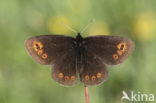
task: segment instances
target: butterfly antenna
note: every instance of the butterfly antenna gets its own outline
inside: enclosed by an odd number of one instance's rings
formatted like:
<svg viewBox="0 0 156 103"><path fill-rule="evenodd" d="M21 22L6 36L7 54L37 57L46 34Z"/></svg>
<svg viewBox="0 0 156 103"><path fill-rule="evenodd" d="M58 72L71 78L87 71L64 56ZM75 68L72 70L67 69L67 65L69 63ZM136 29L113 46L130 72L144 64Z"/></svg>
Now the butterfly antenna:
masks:
<svg viewBox="0 0 156 103"><path fill-rule="evenodd" d="M65 24L62 22L61 24L76 34L79 33L73 29L69 26Z"/></svg>
<svg viewBox="0 0 156 103"><path fill-rule="evenodd" d="M82 34L91 24L96 20L94 19L92 19L85 27L80 33Z"/></svg>

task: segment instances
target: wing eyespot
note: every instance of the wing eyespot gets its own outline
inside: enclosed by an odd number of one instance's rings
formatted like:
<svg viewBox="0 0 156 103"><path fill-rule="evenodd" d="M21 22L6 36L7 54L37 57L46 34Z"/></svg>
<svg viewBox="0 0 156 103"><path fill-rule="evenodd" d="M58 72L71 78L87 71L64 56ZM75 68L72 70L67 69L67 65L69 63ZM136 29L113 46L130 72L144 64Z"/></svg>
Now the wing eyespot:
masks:
<svg viewBox="0 0 156 103"><path fill-rule="evenodd" d="M42 56L43 59L47 59L48 56L45 52Z"/></svg>
<svg viewBox="0 0 156 103"><path fill-rule="evenodd" d="M97 78L101 78L102 74L101 73L97 73Z"/></svg>
<svg viewBox="0 0 156 103"><path fill-rule="evenodd" d="M122 51L118 50L117 53L118 55L122 55Z"/></svg>
<svg viewBox="0 0 156 103"><path fill-rule="evenodd" d="M117 54L113 54L113 56L114 60L118 60L118 55Z"/></svg>
<svg viewBox="0 0 156 103"><path fill-rule="evenodd" d="M69 78L69 76L65 76L65 78L63 79L68 80Z"/></svg>
<svg viewBox="0 0 156 103"><path fill-rule="evenodd" d="M62 79L64 75L62 75L64 74L60 72L58 75L59 78Z"/></svg>
<svg viewBox="0 0 156 103"><path fill-rule="evenodd" d="M43 44L40 42L35 41L33 44L33 47L35 51L37 51L43 48Z"/></svg>
<svg viewBox="0 0 156 103"><path fill-rule="evenodd" d="M124 42L122 42L118 44L117 47L120 51L125 52L125 51L127 48L127 44Z"/></svg>
<svg viewBox="0 0 156 103"><path fill-rule="evenodd" d="M71 76L71 80L75 80L75 76Z"/></svg>
<svg viewBox="0 0 156 103"><path fill-rule="evenodd" d="M97 78L93 75L92 78L93 81Z"/></svg>
<svg viewBox="0 0 156 103"><path fill-rule="evenodd" d="M43 51L43 49L41 49L38 51L38 55L42 55Z"/></svg>
<svg viewBox="0 0 156 103"><path fill-rule="evenodd" d="M86 75L85 78L85 80L89 80L90 77L88 76L90 75Z"/></svg>

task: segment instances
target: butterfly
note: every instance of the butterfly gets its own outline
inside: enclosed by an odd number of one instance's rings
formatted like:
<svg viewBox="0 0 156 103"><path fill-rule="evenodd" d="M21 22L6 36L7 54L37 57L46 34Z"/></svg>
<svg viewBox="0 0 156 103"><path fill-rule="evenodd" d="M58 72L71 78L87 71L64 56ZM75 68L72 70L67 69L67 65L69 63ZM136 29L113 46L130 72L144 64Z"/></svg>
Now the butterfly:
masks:
<svg viewBox="0 0 156 103"><path fill-rule="evenodd" d="M71 86L75 85L78 81L78 77L80 77L80 81L86 86L93 86L98 85L102 83L107 79L108 75L109 74L107 69L106 64L111 65L116 65L121 63L132 53L134 46L134 42L130 39L118 36L91 36L84 38L78 32L76 38L71 37L62 35L43 35L34 37L27 39L25 43L26 49L33 59L40 64L45 65L50 65L51 67L51 75L54 80L61 85L66 86Z"/></svg>

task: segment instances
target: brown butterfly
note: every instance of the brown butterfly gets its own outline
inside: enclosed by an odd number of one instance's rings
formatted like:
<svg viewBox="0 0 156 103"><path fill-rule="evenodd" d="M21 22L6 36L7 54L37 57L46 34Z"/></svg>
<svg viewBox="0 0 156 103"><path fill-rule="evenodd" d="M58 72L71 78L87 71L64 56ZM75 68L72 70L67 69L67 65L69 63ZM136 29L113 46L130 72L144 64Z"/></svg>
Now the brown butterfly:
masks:
<svg viewBox="0 0 156 103"><path fill-rule="evenodd" d="M76 84L78 80L78 75L80 75L80 81L84 83L85 86L93 86L98 85L102 83L107 79L108 75L108 71L106 65L107 64L112 65L116 65L121 63L132 53L134 46L134 44L132 40L118 36L92 36L84 38L83 39L79 32L76 38L60 35L44 35L33 37L27 40L26 39L25 45L28 52L33 58L34 60L40 64L45 65L51 65L52 77L56 82L64 86L72 86Z"/></svg>

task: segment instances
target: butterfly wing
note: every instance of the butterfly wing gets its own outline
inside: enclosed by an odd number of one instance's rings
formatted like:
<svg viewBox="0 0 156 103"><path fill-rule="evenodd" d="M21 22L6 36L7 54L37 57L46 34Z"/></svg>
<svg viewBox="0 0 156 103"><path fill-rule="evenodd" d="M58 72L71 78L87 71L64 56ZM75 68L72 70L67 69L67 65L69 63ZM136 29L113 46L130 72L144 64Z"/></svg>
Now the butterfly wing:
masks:
<svg viewBox="0 0 156 103"><path fill-rule="evenodd" d="M67 52L69 53L66 53L57 61L56 62L53 66L52 64L52 70L51 68L52 74L52 78L58 83L64 86L72 86L76 84L77 83L78 75L78 71L76 61L76 52L74 50L70 50L70 51Z"/></svg>
<svg viewBox="0 0 156 103"><path fill-rule="evenodd" d="M62 58L60 57L74 47L71 46L73 46L72 44L73 38L65 36L51 35L41 35L43 36L38 36L30 38L31 39L26 40L25 45L28 52L32 57L34 60L40 64L45 65L50 65L54 63L57 59Z"/></svg>
<svg viewBox="0 0 156 103"><path fill-rule="evenodd" d="M82 81L85 85L86 86L93 86L98 85L102 83L106 80L108 76L108 72L105 64L91 51L85 50L82 57L82 65L80 71L80 77L81 83Z"/></svg>
<svg viewBox="0 0 156 103"><path fill-rule="evenodd" d="M108 76L108 72L105 63L107 64L114 65L122 63L131 53L134 47L134 42L126 38L115 36L92 36L94 37L90 37L84 38L83 42L84 46L84 51L82 57L82 65L80 71L80 80L87 86L91 86L98 85L106 80Z"/></svg>
<svg viewBox="0 0 156 103"><path fill-rule="evenodd" d="M84 39L85 44L86 42L85 46L88 51L92 51L99 59L105 63L110 65L114 65L122 63L132 52L134 47L134 44L132 40L125 38L117 36L94 36L92 37L88 37Z"/></svg>
<svg viewBox="0 0 156 103"><path fill-rule="evenodd" d="M77 76L78 74L76 66L76 60L75 62L76 57L75 52L73 46L73 44L74 38L65 36L51 35L46 35L42 36L39 36L33 37L27 40L26 39L25 45L28 52L32 57L34 60L40 64L45 65L52 65L52 78L57 82L60 84L67 86L71 86L75 84L76 84L78 76Z"/></svg>

